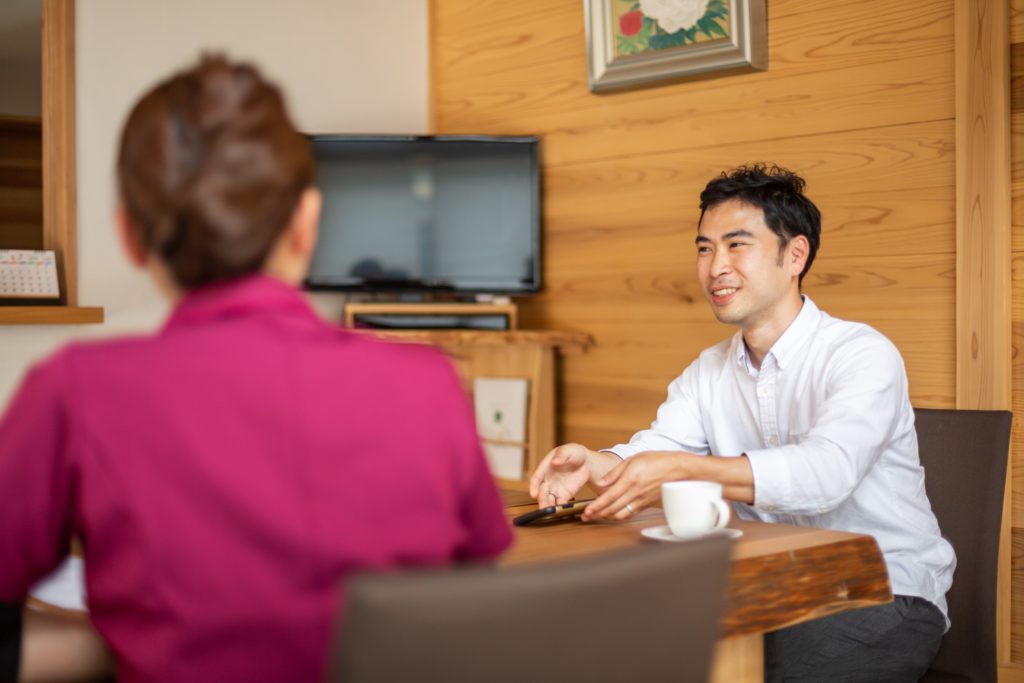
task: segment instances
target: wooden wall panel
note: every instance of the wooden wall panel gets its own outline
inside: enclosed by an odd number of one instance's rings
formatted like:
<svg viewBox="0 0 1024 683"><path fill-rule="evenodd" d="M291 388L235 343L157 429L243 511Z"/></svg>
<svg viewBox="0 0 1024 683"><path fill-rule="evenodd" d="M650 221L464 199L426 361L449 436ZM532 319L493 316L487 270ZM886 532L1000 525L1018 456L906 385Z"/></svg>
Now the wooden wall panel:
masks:
<svg viewBox="0 0 1024 683"><path fill-rule="evenodd" d="M43 234L44 248L55 250L57 257L63 304L74 307L77 303L76 155L75 132L76 100L75 77L75 0L42 0L43 140L44 219Z"/></svg>
<svg viewBox="0 0 1024 683"><path fill-rule="evenodd" d="M713 320L693 277L693 241L698 191L711 176L738 163L771 159L804 173L824 216L823 249L804 286L830 313L873 323L903 349L915 404L951 407L955 393L955 220L953 3L935 1L838 3L812 9L797 0L769 2L770 64L768 71L596 96L587 90L583 6L576 0L522 2L435 0L432 4L433 109L438 133L539 134L543 140L545 213L545 292L523 303L523 324L590 331L598 342L588 353L563 361L561 437L600 446L602 437L621 438L649 423L668 383L702 349L733 332Z"/></svg>
<svg viewBox="0 0 1024 683"><path fill-rule="evenodd" d="M1011 4L1010 23L1010 96L1011 118L1010 170L1012 263L1013 298L1012 303L1012 409L1014 413L1011 467L1009 474L1011 483L1012 570L1011 596L1024 595L1024 418L1024 301L1024 0L1013 0ZM1011 616L1010 658L1015 663L1024 662L1024 601L1015 598L1011 603Z"/></svg>
<svg viewBox="0 0 1024 683"><path fill-rule="evenodd" d="M1024 0L1011 0L1010 5L1010 44L1024 43Z"/></svg>

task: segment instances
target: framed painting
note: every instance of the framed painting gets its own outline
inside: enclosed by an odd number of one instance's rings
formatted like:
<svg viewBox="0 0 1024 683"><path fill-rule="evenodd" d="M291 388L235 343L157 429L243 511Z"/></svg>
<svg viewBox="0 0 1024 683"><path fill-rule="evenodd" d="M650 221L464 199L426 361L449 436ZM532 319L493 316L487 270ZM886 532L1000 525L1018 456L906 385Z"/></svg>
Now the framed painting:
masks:
<svg viewBox="0 0 1024 683"><path fill-rule="evenodd" d="M661 81L674 80L721 71L762 70L767 68L767 33L765 0L585 0L590 90L595 92L648 85Z"/></svg>

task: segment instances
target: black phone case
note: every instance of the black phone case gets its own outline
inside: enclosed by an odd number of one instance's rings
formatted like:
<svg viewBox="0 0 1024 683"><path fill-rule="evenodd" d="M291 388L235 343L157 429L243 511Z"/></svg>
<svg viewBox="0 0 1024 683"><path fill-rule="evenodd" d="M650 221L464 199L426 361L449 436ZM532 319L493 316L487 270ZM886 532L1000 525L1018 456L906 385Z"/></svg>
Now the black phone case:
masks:
<svg viewBox="0 0 1024 683"><path fill-rule="evenodd" d="M559 505L542 508L517 516L512 521L515 526L523 526L541 522L552 521L569 517L576 516L582 513L590 501L575 501Z"/></svg>

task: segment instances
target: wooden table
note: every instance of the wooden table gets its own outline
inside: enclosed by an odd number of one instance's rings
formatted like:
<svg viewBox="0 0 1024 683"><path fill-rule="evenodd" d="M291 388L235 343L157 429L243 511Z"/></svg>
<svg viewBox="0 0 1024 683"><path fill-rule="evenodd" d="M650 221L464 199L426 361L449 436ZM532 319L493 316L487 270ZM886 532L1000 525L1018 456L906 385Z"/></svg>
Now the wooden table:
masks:
<svg viewBox="0 0 1024 683"><path fill-rule="evenodd" d="M734 544L732 570L711 681L718 682L763 681L763 633L846 610L891 602L892 596L886 567L876 542L872 536L827 530L735 520L729 525L744 532ZM516 543L500 562L507 566L529 564L605 552L651 542L639 534L642 528L666 523L660 509L648 509L627 522L585 524L575 521L516 528ZM509 519L536 506L519 491L503 492Z"/></svg>

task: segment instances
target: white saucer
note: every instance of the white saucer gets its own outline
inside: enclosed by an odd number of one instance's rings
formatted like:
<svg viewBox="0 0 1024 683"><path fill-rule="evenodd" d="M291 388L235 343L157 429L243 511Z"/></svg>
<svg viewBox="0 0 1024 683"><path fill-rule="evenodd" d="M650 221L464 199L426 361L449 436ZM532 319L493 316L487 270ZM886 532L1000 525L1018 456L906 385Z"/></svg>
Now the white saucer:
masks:
<svg viewBox="0 0 1024 683"><path fill-rule="evenodd" d="M742 530L728 527L714 530L704 533L691 536L682 537L674 535L667 524L662 526L648 527L641 530L641 534L645 537L661 541L682 542L695 540L706 537L723 536L733 539L740 538L743 534Z"/></svg>

